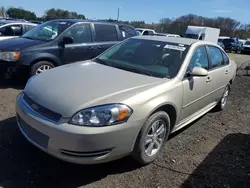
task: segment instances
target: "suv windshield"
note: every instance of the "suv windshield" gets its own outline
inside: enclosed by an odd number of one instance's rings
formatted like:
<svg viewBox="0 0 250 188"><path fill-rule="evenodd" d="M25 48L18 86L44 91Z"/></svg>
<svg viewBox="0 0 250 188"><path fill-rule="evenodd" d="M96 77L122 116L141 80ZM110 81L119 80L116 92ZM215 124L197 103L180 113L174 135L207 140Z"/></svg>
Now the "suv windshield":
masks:
<svg viewBox="0 0 250 188"><path fill-rule="evenodd" d="M73 22L63 21L50 21L42 24L29 31L25 34L22 36L25 38L27 38L35 40L40 40L49 41L54 39L73 24Z"/></svg>
<svg viewBox="0 0 250 188"><path fill-rule="evenodd" d="M190 46L181 44L150 40L134 39L131 38L111 48L98 57L93 61L103 64L132 72L156 77L165 78L172 78L176 76L185 58Z"/></svg>

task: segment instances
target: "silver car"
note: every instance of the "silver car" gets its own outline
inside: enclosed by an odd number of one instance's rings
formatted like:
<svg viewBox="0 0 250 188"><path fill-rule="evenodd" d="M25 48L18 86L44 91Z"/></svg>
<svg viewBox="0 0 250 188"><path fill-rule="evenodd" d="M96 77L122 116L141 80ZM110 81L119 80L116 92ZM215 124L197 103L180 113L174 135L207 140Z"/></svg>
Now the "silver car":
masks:
<svg viewBox="0 0 250 188"><path fill-rule="evenodd" d="M236 73L236 64L227 55L221 47L216 44L191 39L148 36L138 36L126 40L114 46L92 60L72 64L52 69L37 76L30 78L23 92L18 95L16 104L17 122L20 130L27 140L42 150L62 160L74 163L85 164L103 163L130 155L143 164L151 163L162 149L170 134L184 127L214 108L221 110L225 107L233 80Z"/></svg>

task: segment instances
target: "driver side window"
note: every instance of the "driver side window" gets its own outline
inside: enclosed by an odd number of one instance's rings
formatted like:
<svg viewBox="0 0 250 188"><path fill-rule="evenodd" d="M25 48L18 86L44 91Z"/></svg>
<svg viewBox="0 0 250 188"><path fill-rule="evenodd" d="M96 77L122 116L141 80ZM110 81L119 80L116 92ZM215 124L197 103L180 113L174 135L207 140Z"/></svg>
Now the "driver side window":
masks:
<svg viewBox="0 0 250 188"><path fill-rule="evenodd" d="M206 48L205 46L200 46L202 47L199 47L195 50L191 59L190 62L189 66L187 71L191 71L194 67L201 67L207 70L209 70L209 64Z"/></svg>
<svg viewBox="0 0 250 188"><path fill-rule="evenodd" d="M92 42L92 34L90 24L76 24L76 25L72 27L66 32L64 36L67 36L72 37L74 45L75 44L88 43Z"/></svg>

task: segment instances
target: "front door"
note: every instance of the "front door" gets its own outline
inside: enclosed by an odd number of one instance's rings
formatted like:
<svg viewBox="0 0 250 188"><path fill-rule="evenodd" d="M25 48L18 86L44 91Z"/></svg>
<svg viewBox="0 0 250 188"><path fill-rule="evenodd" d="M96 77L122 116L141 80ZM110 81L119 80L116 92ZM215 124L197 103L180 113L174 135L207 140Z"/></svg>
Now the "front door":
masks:
<svg viewBox="0 0 250 188"><path fill-rule="evenodd" d="M194 77L196 76L189 77L185 77L183 81L183 103L180 117L179 121L184 121L190 117L192 115L197 112L211 103L210 93L211 91L211 75L209 71L208 76L202 77ZM201 67L207 70L209 70L209 62L206 47L204 46L199 46L195 51L191 59L187 72L191 71L193 67Z"/></svg>
<svg viewBox="0 0 250 188"><path fill-rule="evenodd" d="M65 33L63 36L69 36L73 38L73 43L69 44L66 44L64 48L60 48L59 51L61 61L65 64L80 61L88 60L92 58L93 58L95 51L94 53L93 41L92 32L90 24L84 23L85 24L80 23L82 24L77 24L73 26L67 31Z"/></svg>

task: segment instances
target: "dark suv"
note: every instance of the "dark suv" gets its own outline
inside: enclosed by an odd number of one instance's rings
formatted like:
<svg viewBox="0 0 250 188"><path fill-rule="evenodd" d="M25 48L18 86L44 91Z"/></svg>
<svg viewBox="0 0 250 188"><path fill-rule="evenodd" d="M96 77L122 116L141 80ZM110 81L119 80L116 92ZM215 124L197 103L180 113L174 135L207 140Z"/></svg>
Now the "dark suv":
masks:
<svg viewBox="0 0 250 188"><path fill-rule="evenodd" d="M29 71L29 77L57 66L65 64L91 59L100 54L118 42L130 37L137 35L136 30L131 26L122 24L96 21L80 20L62 19L60 20L54 20L46 22L36 27L25 34L20 38L12 39L0 42L0 70L5 70L5 77L10 77L13 72L20 72L21 68Z"/></svg>
<svg viewBox="0 0 250 188"><path fill-rule="evenodd" d="M242 43L236 38L230 38L222 40L222 44L223 42L225 49L224 47L225 51L234 52L232 51L236 52L241 53L242 45Z"/></svg>

